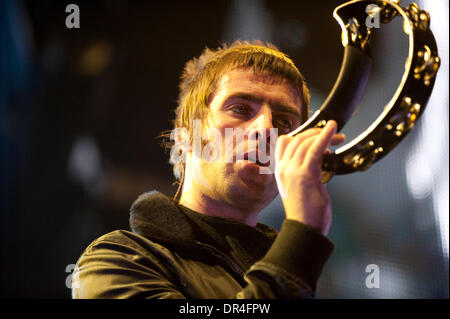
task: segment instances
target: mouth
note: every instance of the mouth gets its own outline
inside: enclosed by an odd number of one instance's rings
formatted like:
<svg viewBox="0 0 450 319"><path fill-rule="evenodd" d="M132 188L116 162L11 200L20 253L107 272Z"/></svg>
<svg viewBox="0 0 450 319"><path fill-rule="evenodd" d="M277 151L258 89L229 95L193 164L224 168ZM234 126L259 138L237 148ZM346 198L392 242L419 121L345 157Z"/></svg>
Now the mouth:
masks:
<svg viewBox="0 0 450 319"><path fill-rule="evenodd" d="M268 161L266 156L266 158L263 158L259 152L250 152L244 154L244 158L242 158L246 161L251 162L263 167L269 167L270 165L270 157ZM264 162L262 161L263 159L264 161Z"/></svg>

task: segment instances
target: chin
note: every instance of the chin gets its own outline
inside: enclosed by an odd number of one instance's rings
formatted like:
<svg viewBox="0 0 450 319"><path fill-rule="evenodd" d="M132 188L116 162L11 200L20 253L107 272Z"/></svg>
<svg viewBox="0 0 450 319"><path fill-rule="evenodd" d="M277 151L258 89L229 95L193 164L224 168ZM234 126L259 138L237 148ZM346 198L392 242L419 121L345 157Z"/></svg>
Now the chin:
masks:
<svg viewBox="0 0 450 319"><path fill-rule="evenodd" d="M269 188L256 188L247 184L245 185L241 185L241 187L236 187L232 192L233 202L237 204L237 206L245 207L260 211L270 203L275 198L278 193L277 191Z"/></svg>
<svg viewBox="0 0 450 319"><path fill-rule="evenodd" d="M274 174L260 174L260 165L246 161L240 161L233 163L229 163L225 165L208 165L208 168L204 170L205 174L215 190L221 193L222 191L228 202L233 202L241 206L255 205L259 208L262 208L273 200L278 193Z"/></svg>
<svg viewBox="0 0 450 319"><path fill-rule="evenodd" d="M243 167L237 171L237 176L236 191L241 193L244 197L248 197L258 201L269 202L273 200L278 193L275 179L273 174L262 174L259 172L259 168L253 168Z"/></svg>

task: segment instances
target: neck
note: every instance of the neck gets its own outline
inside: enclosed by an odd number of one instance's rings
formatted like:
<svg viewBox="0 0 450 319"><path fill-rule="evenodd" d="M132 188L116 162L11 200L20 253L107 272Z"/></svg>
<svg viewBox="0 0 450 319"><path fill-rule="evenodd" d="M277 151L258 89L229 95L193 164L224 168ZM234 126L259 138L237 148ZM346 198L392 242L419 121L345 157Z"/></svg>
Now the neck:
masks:
<svg viewBox="0 0 450 319"><path fill-rule="evenodd" d="M254 210L252 211L239 208L222 200L215 199L205 194L191 191L183 191L180 200L180 204L188 208L201 214L231 219L244 223L250 226L255 227L257 223L257 217L260 210Z"/></svg>

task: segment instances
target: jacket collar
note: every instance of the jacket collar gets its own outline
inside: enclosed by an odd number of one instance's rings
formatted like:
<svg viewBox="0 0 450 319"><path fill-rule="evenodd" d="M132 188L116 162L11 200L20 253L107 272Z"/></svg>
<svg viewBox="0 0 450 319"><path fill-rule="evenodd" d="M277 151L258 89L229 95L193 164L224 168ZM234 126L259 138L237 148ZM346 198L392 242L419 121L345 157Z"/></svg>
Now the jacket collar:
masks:
<svg viewBox="0 0 450 319"><path fill-rule="evenodd" d="M186 214L182 212L176 203L161 193L156 191L152 191L140 195L131 207L130 216L130 226L132 231L168 248L179 250L193 250L195 241L200 240L201 234Z"/></svg>
<svg viewBox="0 0 450 319"><path fill-rule="evenodd" d="M277 232L273 229L265 225L258 223L256 230L249 226L241 223L212 216L199 216L199 214L179 205L163 194L157 191L152 191L143 194L132 204L130 215L130 226L132 231L168 248L175 250L180 253L187 252L190 254L199 254L198 243L208 244L215 247L223 252L228 252L234 248L230 246L229 237L238 238L240 233L245 235L248 242L254 242L258 245L263 245L264 250L268 249L275 237ZM225 229L231 236L224 236L217 231L216 227L219 223L221 230ZM234 235L230 232L234 229Z"/></svg>

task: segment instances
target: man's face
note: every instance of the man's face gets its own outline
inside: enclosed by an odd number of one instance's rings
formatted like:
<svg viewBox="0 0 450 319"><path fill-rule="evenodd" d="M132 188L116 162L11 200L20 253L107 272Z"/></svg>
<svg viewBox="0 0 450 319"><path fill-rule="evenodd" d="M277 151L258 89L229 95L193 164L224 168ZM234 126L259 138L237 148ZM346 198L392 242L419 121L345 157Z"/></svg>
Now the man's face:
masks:
<svg viewBox="0 0 450 319"><path fill-rule="evenodd" d="M278 135L286 134L301 125L301 100L298 93L287 81L273 79L268 76L256 75L249 69L236 69L226 73L220 80L217 90L210 100L207 126L220 133L221 137L222 150L217 158L213 161L200 160L201 174L205 181L203 191L209 196L236 205L257 205L261 209L273 200L277 193L277 189L274 174L262 173L263 169L274 165L274 158L264 164L252 155L263 149L266 155L273 157L274 148L270 149L270 142L274 146L276 141L269 139L271 129L278 129ZM230 148L225 148L225 143L230 143L229 135L225 129L242 130L244 138L239 142L232 138ZM190 177L196 179L196 175Z"/></svg>

